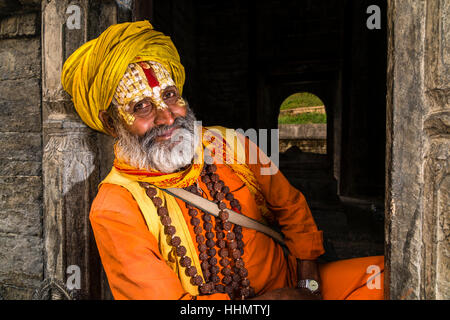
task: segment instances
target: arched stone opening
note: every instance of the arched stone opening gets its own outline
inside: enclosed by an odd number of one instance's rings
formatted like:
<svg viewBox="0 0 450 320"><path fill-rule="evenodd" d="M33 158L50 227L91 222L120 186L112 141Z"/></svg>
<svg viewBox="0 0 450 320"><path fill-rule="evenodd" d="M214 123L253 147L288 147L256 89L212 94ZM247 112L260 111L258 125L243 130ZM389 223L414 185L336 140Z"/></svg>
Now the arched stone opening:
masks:
<svg viewBox="0 0 450 320"><path fill-rule="evenodd" d="M323 101L317 96L312 93L306 92L297 92L287 97L280 106L280 111L278 119L279 139L279 150L281 154L292 148L294 148L301 152L317 154L327 154L327 115Z"/></svg>

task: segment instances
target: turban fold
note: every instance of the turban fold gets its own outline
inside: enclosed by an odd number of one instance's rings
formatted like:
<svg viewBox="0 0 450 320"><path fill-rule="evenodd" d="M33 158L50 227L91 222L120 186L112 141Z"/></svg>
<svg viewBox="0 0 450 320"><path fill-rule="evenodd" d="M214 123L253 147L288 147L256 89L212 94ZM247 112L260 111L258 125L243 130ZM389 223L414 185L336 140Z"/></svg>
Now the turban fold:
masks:
<svg viewBox="0 0 450 320"><path fill-rule="evenodd" d="M106 133L102 123L98 116L99 111L107 110L111 102L116 89L130 63L145 61L155 61L161 63L170 73L181 95L185 77L184 68L180 62L180 57L171 39L160 32L156 31L148 21L137 21L139 22L117 24L109 27L97 38L86 43L76 50L64 63L61 79L63 87L72 97L76 110L84 122L93 129Z"/></svg>

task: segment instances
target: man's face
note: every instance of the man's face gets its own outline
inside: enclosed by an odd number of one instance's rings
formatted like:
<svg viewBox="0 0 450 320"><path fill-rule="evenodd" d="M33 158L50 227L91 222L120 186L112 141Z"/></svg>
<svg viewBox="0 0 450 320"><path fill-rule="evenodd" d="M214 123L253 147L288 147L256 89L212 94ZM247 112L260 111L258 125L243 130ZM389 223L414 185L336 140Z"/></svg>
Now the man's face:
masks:
<svg viewBox="0 0 450 320"><path fill-rule="evenodd" d="M118 136L118 156L127 160L133 166L144 169L155 169L166 173L173 172L190 164L194 154L194 126L195 116L187 104L181 97L177 88L165 69L160 64L153 68L145 69L150 63L141 68L133 63L120 83L113 100L113 106L118 112L117 119L115 125Z"/></svg>
<svg viewBox="0 0 450 320"><path fill-rule="evenodd" d="M158 126L166 125L167 126L171 126L177 117L185 117L187 112L186 104L179 94L178 89L174 86L170 86L161 92L161 98L168 107L162 108L158 108L152 100L151 98L147 97L135 102L129 103L130 110L129 111L130 115L134 117L134 121L125 122L126 127L130 133L142 137L150 130ZM171 138L173 131L177 128L171 128L171 129L157 137L156 136L156 141L163 141Z"/></svg>
<svg viewBox="0 0 450 320"><path fill-rule="evenodd" d="M142 137L147 132L155 126L164 125L171 125L176 117L186 115L186 107L170 74L159 62L147 61L145 62L133 63L129 65L117 88L112 102L117 105L120 113L126 124L128 130L132 133ZM157 139L162 140L170 138L170 131Z"/></svg>

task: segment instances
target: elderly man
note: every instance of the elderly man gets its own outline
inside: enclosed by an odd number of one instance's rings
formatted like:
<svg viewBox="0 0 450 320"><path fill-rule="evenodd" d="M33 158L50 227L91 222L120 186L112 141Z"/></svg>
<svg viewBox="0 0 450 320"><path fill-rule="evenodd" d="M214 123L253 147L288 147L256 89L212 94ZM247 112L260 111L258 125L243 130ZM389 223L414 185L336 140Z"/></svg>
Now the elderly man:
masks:
<svg viewBox="0 0 450 320"><path fill-rule="evenodd" d="M221 127L200 130L200 140L196 144L195 116L182 95L185 72L176 49L170 39L154 29L148 21L113 25L97 38L83 45L70 56L63 68L62 81L64 88L72 97L77 112L86 124L115 138L115 161L110 173L101 184L91 209L90 219L103 265L113 294L118 299L383 299L383 257L370 257L346 260L318 265L315 260L323 253L322 232L318 230L302 193L291 186L281 172L276 170L269 174L261 173L274 165L263 155L253 164L251 154L259 149L248 140L232 131L231 136ZM266 233L231 222L230 214L249 217L256 221L276 225L281 229L287 250ZM172 194L167 188L182 188L190 194L210 200L219 213L214 216L189 200ZM368 267L375 267L379 274L367 273ZM230 161L217 161L219 155L223 156Z"/></svg>

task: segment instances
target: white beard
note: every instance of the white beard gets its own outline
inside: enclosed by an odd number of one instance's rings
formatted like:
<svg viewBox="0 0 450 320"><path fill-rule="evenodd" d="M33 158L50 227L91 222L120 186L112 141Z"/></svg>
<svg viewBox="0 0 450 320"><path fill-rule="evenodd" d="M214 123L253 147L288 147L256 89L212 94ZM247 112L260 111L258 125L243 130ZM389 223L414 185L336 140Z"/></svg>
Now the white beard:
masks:
<svg viewBox="0 0 450 320"><path fill-rule="evenodd" d="M154 143L148 150L148 157L149 163L152 168L164 173L171 173L191 164L194 156L194 135L186 129L181 128L174 131L170 139L166 141Z"/></svg>
<svg viewBox="0 0 450 320"><path fill-rule="evenodd" d="M194 146L196 142L194 131L194 127L195 117L189 108L186 118L177 118L172 126L181 126L181 128L175 129L169 139L159 142L154 139L163 132L150 133L142 138L133 135L120 123L116 128L118 132L117 149L117 156L126 161L132 166L138 169L150 170L151 169L157 170L163 173L171 173L191 164L195 154L195 150Z"/></svg>

